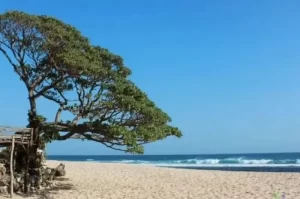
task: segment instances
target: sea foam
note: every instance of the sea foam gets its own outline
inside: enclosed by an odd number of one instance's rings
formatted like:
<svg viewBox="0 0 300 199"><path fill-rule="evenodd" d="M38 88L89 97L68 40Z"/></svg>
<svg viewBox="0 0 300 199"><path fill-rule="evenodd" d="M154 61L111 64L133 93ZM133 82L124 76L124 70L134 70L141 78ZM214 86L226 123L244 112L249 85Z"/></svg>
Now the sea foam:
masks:
<svg viewBox="0 0 300 199"><path fill-rule="evenodd" d="M287 159L280 160L264 159L249 159L242 157L239 157L235 158L213 159L200 159L196 158L192 159L172 160L161 160L155 161L133 160L128 160L114 161L119 163L134 164L150 164L160 166L170 166L191 167L203 166L216 167L231 166L235 167L250 166L284 166L300 166L300 159L293 159L295 160Z"/></svg>

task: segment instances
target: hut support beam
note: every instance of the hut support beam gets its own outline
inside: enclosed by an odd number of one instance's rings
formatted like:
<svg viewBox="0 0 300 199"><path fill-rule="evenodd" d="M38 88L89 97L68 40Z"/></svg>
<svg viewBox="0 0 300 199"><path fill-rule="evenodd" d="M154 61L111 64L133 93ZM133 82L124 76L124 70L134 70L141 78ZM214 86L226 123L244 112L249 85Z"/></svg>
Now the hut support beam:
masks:
<svg viewBox="0 0 300 199"><path fill-rule="evenodd" d="M27 145L26 158L26 162L24 176L24 191L26 195L28 192L28 174L29 160L29 156L30 150L31 148L29 144Z"/></svg>
<svg viewBox="0 0 300 199"><path fill-rule="evenodd" d="M10 154L10 173L11 177L10 184L10 196L12 199L13 195L13 191L14 173L13 166L14 160L13 162L14 158L14 143L15 145L14 141L14 139L15 141L14 136L12 136L12 142Z"/></svg>

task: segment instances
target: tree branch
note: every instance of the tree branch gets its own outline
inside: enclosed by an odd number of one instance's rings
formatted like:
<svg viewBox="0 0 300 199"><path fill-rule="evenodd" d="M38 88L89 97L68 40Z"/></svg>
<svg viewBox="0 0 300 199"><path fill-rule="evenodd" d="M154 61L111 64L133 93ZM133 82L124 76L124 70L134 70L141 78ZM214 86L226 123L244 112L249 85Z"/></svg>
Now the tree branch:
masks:
<svg viewBox="0 0 300 199"><path fill-rule="evenodd" d="M55 81L50 84L51 85L46 86L39 91L34 95L34 98L37 98L41 96L47 91L52 88L53 88L64 79L69 76L62 76L64 75L61 76Z"/></svg>
<svg viewBox="0 0 300 199"><path fill-rule="evenodd" d="M8 55L6 51L1 48L0 49L0 50L8 60L11 65L15 68L16 66L15 62L14 64L13 62L9 56ZM20 77L22 75L17 71L15 72L17 72Z"/></svg>
<svg viewBox="0 0 300 199"><path fill-rule="evenodd" d="M42 75L38 76L37 80L32 83L30 87L32 88L30 89L35 89L37 85L39 85L42 81L46 79L47 75L47 73L44 77L40 76Z"/></svg>
<svg viewBox="0 0 300 199"><path fill-rule="evenodd" d="M82 117L81 115L77 115L72 121L72 124L77 124L78 122Z"/></svg>
<svg viewBox="0 0 300 199"><path fill-rule="evenodd" d="M67 133L66 135L60 136L56 139L59 141L60 141L68 139L72 137L75 133L71 132Z"/></svg>
<svg viewBox="0 0 300 199"><path fill-rule="evenodd" d="M109 148L120 151L126 152L127 150L114 147L115 144L110 143L103 141L92 138L92 137L91 135L81 134L88 140L89 140L97 142L102 144Z"/></svg>
<svg viewBox="0 0 300 199"><path fill-rule="evenodd" d="M28 90L29 89L30 89L29 83L28 82L24 76L19 72L21 71L18 71L17 65L14 63L13 62L9 56L8 55L6 51L1 48L0 49L0 50L4 55L12 66L13 66L14 70L20 77L25 84Z"/></svg>
<svg viewBox="0 0 300 199"><path fill-rule="evenodd" d="M59 122L61 114L64 109L64 106L60 106L56 114L55 119L55 123Z"/></svg>
<svg viewBox="0 0 300 199"><path fill-rule="evenodd" d="M60 105L61 105L65 104L61 102L61 101L49 96L45 94L41 95L47 99L49 99L49 100L54 102ZM33 97L34 97L34 96L33 95Z"/></svg>
<svg viewBox="0 0 300 199"><path fill-rule="evenodd" d="M22 70L22 76L27 83L28 81L28 75L25 68L24 57L22 57L21 53L23 46L23 44L19 44L19 49L17 49L17 53L14 49L15 40L13 40L9 42L8 41L9 45L10 46L6 45L5 46L10 49L14 56L17 61L19 62L21 70ZM17 34L16 32L15 34ZM29 86L29 83L28 84Z"/></svg>

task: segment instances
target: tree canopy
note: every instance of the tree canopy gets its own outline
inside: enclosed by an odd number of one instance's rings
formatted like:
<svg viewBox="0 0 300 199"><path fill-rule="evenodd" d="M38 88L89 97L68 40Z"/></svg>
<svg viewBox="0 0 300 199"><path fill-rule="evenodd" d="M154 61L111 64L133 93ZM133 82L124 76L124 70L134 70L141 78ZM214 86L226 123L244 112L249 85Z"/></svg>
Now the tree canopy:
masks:
<svg viewBox="0 0 300 199"><path fill-rule="evenodd" d="M27 89L30 106L29 115L29 126L36 123L34 127L39 129L36 138L48 142L55 140L64 140L76 136L101 143L108 147L118 150L134 153L143 153L143 144L163 139L169 136L182 137L181 131L177 128L170 125L171 119L167 114L159 108L128 78L131 73L130 69L125 66L122 57L116 55L104 48L94 45L75 28L52 17L41 15L33 15L17 11L10 11L0 15L0 51L6 58L16 73L24 83ZM57 104L58 108L55 118L51 121L38 114L38 108L35 101L39 98L45 98ZM71 120L63 120L60 115L65 111L69 112L75 117Z"/></svg>

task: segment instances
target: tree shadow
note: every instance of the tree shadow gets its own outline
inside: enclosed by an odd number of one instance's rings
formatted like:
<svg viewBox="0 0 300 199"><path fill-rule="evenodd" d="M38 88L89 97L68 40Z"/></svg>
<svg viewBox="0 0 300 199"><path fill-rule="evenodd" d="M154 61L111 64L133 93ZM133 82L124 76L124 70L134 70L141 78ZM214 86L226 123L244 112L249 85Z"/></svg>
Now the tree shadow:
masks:
<svg viewBox="0 0 300 199"><path fill-rule="evenodd" d="M18 195L24 198L26 198L34 196L38 199L51 199L56 198L55 195L61 190L75 190L74 186L72 184L68 183L55 183L51 188L47 188L40 190L36 193L22 194L24 193L16 193L16 195Z"/></svg>
<svg viewBox="0 0 300 199"><path fill-rule="evenodd" d="M56 180L54 181L68 181L70 179L68 178L62 177L58 177L54 179Z"/></svg>
<svg viewBox="0 0 300 199"><path fill-rule="evenodd" d="M10 196L11 195L7 194L0 193L0 198L10 198Z"/></svg>

